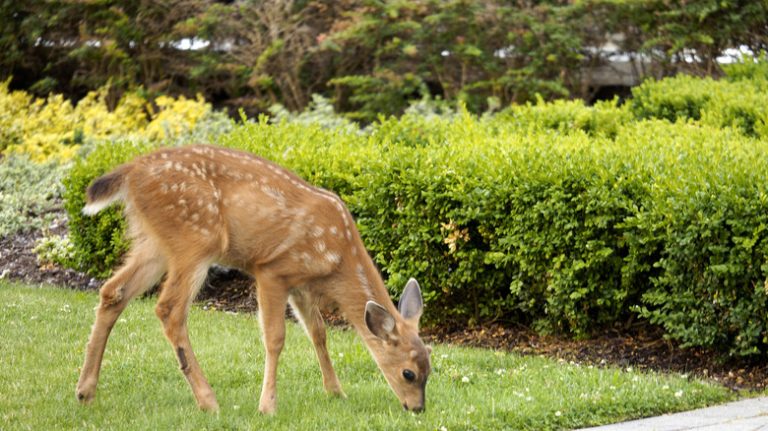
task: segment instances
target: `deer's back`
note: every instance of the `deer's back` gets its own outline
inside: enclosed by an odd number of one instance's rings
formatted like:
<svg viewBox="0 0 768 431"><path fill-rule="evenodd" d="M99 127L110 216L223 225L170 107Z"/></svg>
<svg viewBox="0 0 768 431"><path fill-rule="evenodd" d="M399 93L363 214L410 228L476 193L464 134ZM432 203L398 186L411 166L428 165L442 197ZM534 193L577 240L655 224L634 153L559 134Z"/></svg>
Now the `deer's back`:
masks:
<svg viewBox="0 0 768 431"><path fill-rule="evenodd" d="M300 274L305 277L320 276L330 273L342 262L343 254L352 238L352 222L347 210L335 195L308 184L294 174L270 162L247 153L207 146L194 146L162 150L134 161L128 179L127 211L132 228L140 234L151 234L168 254L219 262L254 272L261 268L285 272L285 276Z"/></svg>

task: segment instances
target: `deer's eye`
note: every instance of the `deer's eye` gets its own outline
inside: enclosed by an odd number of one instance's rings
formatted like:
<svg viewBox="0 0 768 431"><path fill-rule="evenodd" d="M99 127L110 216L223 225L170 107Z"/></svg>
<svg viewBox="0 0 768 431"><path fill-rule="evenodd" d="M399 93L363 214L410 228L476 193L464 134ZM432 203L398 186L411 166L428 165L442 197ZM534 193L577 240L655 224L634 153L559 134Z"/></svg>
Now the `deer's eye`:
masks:
<svg viewBox="0 0 768 431"><path fill-rule="evenodd" d="M403 370L402 374L405 380L409 381L407 382L412 382L414 381L416 376L414 372L408 369L404 369L406 370Z"/></svg>

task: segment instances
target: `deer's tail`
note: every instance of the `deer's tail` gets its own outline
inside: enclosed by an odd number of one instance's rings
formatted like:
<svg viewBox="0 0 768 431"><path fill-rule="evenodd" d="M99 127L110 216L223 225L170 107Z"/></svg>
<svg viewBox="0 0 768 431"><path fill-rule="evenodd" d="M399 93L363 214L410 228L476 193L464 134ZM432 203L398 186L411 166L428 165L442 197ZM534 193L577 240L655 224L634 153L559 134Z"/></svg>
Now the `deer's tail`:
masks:
<svg viewBox="0 0 768 431"><path fill-rule="evenodd" d="M125 190L124 186L126 176L130 170L130 165L122 165L113 171L95 179L89 186L86 191L86 198L87 202L81 212L86 215L94 215L112 204L125 198Z"/></svg>

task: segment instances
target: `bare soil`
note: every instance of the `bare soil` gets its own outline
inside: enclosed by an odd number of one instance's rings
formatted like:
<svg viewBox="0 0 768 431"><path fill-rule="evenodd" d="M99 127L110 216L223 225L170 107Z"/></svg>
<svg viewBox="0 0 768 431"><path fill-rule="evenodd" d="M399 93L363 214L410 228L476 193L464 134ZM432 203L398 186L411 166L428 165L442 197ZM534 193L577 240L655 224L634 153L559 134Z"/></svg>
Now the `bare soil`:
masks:
<svg viewBox="0 0 768 431"><path fill-rule="evenodd" d="M768 381L768 358L763 357L749 360L735 359L724 362L713 352L702 349L682 349L674 343L663 339L662 332L657 328L641 325L629 329L611 330L585 340L574 340L562 337L540 335L528 328L496 324L468 328L432 327L424 328L422 332L427 341L479 347L515 352L526 355L541 355L586 365L630 367L636 369L678 373L710 379L734 390L764 390ZM31 231L0 239L0 277L32 284L46 284L81 290L97 290L102 282L83 273L50 265L40 265L33 250L36 240L42 236L40 231ZM235 270L219 267L213 267L205 284L196 301L204 308L245 313L256 312L257 304L252 289L253 282L251 278ZM66 218L62 215L48 229L56 234L66 232ZM331 324L344 325L339 317L327 316Z"/></svg>

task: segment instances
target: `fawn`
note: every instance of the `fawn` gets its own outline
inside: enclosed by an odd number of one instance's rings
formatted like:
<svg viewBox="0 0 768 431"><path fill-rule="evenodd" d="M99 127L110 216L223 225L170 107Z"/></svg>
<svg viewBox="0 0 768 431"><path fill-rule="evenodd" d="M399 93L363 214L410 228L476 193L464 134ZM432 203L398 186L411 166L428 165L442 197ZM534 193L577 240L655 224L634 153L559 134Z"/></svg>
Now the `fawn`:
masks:
<svg viewBox="0 0 768 431"><path fill-rule="evenodd" d="M259 409L264 414L276 412L276 376L279 356L284 345L286 303L290 305L314 345L326 392L345 397L326 348L326 332L320 309L336 306L357 331L405 410L422 411L425 405L425 387L430 371L430 350L418 336L418 323L424 306L418 282L409 280L395 309L379 273L364 247L349 211L337 195L310 185L293 173L269 161L244 152L204 145L163 149L138 158L91 182L83 214L95 214L118 200L123 202L132 245L124 264L104 283L76 392L79 400L85 404L94 398L104 350L113 325L130 300L156 284L164 277L155 310L200 409L218 410L217 400L197 361L188 337L187 318L191 302L205 281L208 269L214 263L238 268L254 276L266 360Z"/></svg>

